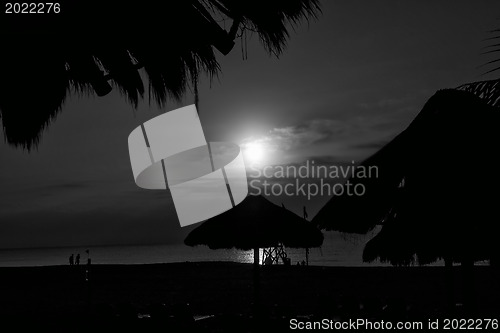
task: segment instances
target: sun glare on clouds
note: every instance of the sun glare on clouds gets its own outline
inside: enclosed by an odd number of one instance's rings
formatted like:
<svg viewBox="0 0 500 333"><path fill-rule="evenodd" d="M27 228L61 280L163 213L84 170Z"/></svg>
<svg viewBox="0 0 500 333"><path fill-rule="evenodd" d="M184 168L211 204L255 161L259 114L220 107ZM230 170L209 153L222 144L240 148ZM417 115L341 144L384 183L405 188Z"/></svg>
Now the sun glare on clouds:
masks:
<svg viewBox="0 0 500 333"><path fill-rule="evenodd" d="M245 147L244 153L248 161L255 164L259 164L263 161L265 153L265 152L264 148L262 144L258 142L249 142Z"/></svg>

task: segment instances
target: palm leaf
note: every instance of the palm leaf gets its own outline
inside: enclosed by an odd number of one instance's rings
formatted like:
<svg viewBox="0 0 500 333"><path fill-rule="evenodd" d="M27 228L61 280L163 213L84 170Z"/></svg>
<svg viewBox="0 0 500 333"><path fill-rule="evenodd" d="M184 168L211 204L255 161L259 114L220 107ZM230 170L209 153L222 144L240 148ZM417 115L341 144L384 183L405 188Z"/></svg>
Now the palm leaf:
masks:
<svg viewBox="0 0 500 333"><path fill-rule="evenodd" d="M69 94L106 95L114 86L135 108L144 97L145 85L138 70L143 68L149 89L149 101L164 107L169 99L179 100L189 88L195 95L197 101L197 84L201 74L206 74L211 79L221 71L214 49L226 54L232 49L236 33L250 29L256 31L265 48L271 53L278 55L282 53L289 37L289 28L319 13L319 0L281 0L271 1L255 0L180 0L147 2L140 6L122 3L119 7L114 4L95 0L87 0L84 5L78 1L65 3L65 13L78 13L78 15L59 15L57 19L39 21L17 16L7 16L0 21L0 29L2 49L0 53L0 85L0 114L6 142L29 149L38 144L44 129L55 119ZM229 34L214 18L224 16L233 21Z"/></svg>
<svg viewBox="0 0 500 333"><path fill-rule="evenodd" d="M223 7L231 14L233 19L239 19L242 23L242 30L249 30L257 33L261 42L268 52L278 56L284 51L289 34L287 26L291 24L293 26L298 25L302 21L311 18L316 18L320 11L319 1L315 0L277 0L273 1L259 0L247 1L235 0L209 0L217 8Z"/></svg>
<svg viewBox="0 0 500 333"><path fill-rule="evenodd" d="M471 93L479 97L484 100L487 104L491 106L500 107L500 79L495 80L483 81L469 83L465 84L458 87L455 89L466 91Z"/></svg>
<svg viewBox="0 0 500 333"><path fill-rule="evenodd" d="M464 84L456 88L456 89L469 92L479 97L485 101L488 105L496 107L500 107L500 78L495 80L488 80L480 81ZM483 54L495 54L500 53L500 48L496 48L500 45L499 43L486 46L487 51L483 52ZM490 37L484 40L494 40L500 38L500 34L499 36L500 29L496 29L489 32L495 33L495 36ZM500 58L492 59L479 67L486 67L493 64L500 62ZM498 66L493 68L486 71L483 75L495 72L500 70L500 66Z"/></svg>

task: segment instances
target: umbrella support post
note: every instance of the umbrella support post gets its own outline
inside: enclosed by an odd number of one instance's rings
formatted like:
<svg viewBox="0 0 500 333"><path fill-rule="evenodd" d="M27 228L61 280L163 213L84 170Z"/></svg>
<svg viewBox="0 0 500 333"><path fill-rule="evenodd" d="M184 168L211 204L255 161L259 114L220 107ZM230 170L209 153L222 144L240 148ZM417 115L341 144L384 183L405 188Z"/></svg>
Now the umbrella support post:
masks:
<svg viewBox="0 0 500 333"><path fill-rule="evenodd" d="M258 269L260 259L259 258L260 254L260 250L259 248L255 248L254 251L254 269Z"/></svg>
<svg viewBox="0 0 500 333"><path fill-rule="evenodd" d="M260 249L258 248L254 248L254 257L253 282L254 300L253 309L254 319L258 319L260 317L259 315L261 311L260 306L260 274L259 269L260 271L259 255Z"/></svg>

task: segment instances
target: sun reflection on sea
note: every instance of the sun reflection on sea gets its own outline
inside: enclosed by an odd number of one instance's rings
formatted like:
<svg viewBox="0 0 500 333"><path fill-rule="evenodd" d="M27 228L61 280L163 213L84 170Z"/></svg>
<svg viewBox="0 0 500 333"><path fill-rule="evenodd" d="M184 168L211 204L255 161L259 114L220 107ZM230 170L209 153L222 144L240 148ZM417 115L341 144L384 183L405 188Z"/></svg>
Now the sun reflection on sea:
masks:
<svg viewBox="0 0 500 333"><path fill-rule="evenodd" d="M254 257L253 250L245 251L238 250L234 250L234 257L236 262L245 263L253 263L254 259ZM260 251L260 255L262 256L262 248Z"/></svg>

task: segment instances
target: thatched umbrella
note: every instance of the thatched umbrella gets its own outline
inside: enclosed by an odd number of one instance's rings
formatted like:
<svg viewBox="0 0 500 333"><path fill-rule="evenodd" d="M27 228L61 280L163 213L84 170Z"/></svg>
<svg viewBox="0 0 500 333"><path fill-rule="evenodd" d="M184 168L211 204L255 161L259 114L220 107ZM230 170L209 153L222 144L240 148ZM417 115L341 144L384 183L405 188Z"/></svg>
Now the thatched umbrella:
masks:
<svg viewBox="0 0 500 333"><path fill-rule="evenodd" d="M461 262L466 273L466 279L470 279L470 270L475 260L496 259L500 250L496 238L497 205L491 190L500 187L500 175L494 156L498 142L497 126L500 121L498 109L489 105L478 97L467 92L455 90L444 90L436 93L425 105L423 109L410 126L376 154L365 161L362 165L376 165L379 169L379 177L375 179L351 179L351 182L365 185L367 195L363 197L333 197L312 221L324 229L351 232L364 233L379 224L383 225L382 230L366 245L363 256L364 261L372 261L378 259L398 265L405 265L414 263L425 264L444 258L450 268L452 262Z"/></svg>
<svg viewBox="0 0 500 333"><path fill-rule="evenodd" d="M205 245L212 249L227 249L234 248L242 250L254 250L254 262L257 266L259 262L259 248L275 247L281 243L286 247L297 248L318 247L322 245L323 235L316 227L285 208L275 205L261 195L257 196L249 195L237 206L204 222L187 236L184 242L187 246Z"/></svg>
<svg viewBox="0 0 500 333"><path fill-rule="evenodd" d="M223 213L208 220L192 231L186 238L184 243L189 246L205 245L212 249L227 249L234 248L244 250L254 249L254 287L256 302L258 304L259 286L259 249L278 246L281 242L285 247L298 248L308 248L321 246L323 242L323 235L316 227L285 208L273 204L262 196L255 196L249 195L237 206Z"/></svg>
<svg viewBox="0 0 500 333"><path fill-rule="evenodd" d="M367 166L378 166L378 178L368 179L350 179L353 184L363 184L366 188L366 195L362 197L348 196L333 197L312 220L323 229L345 232L365 233L379 224L384 224L382 228L401 235L407 248L411 247L419 262L426 263L448 256L457 262L469 258L476 260L486 259L493 255L494 241L489 242L494 225L491 216L495 216L496 208L490 190L500 185L500 178L492 159L498 140L496 125L500 119L498 109L489 106L480 99L468 93L455 90L444 90L436 93L426 104L421 112L407 129L374 155L361 164ZM378 257L367 252L366 258Z"/></svg>
<svg viewBox="0 0 500 333"><path fill-rule="evenodd" d="M59 5L60 13L37 15L30 14L4 15L0 21L1 52L0 87L0 113L6 141L11 144L28 148L38 143L42 132L57 115L69 94L80 93L102 96L108 94L115 86L134 107L144 95L145 87L138 70L143 67L149 88L149 99L163 106L169 98L180 99L189 87L193 90L197 100L197 84L200 73L206 73L211 77L220 71L214 48L226 55L233 49L235 39L241 37L245 44L246 31L255 31L265 48L272 54L280 55L284 49L289 35L289 27L315 16L320 12L318 0L278 0L274 1L254 0L192 0L146 1L139 4L126 2L116 3L91 0L87 1L67 1Z"/></svg>

